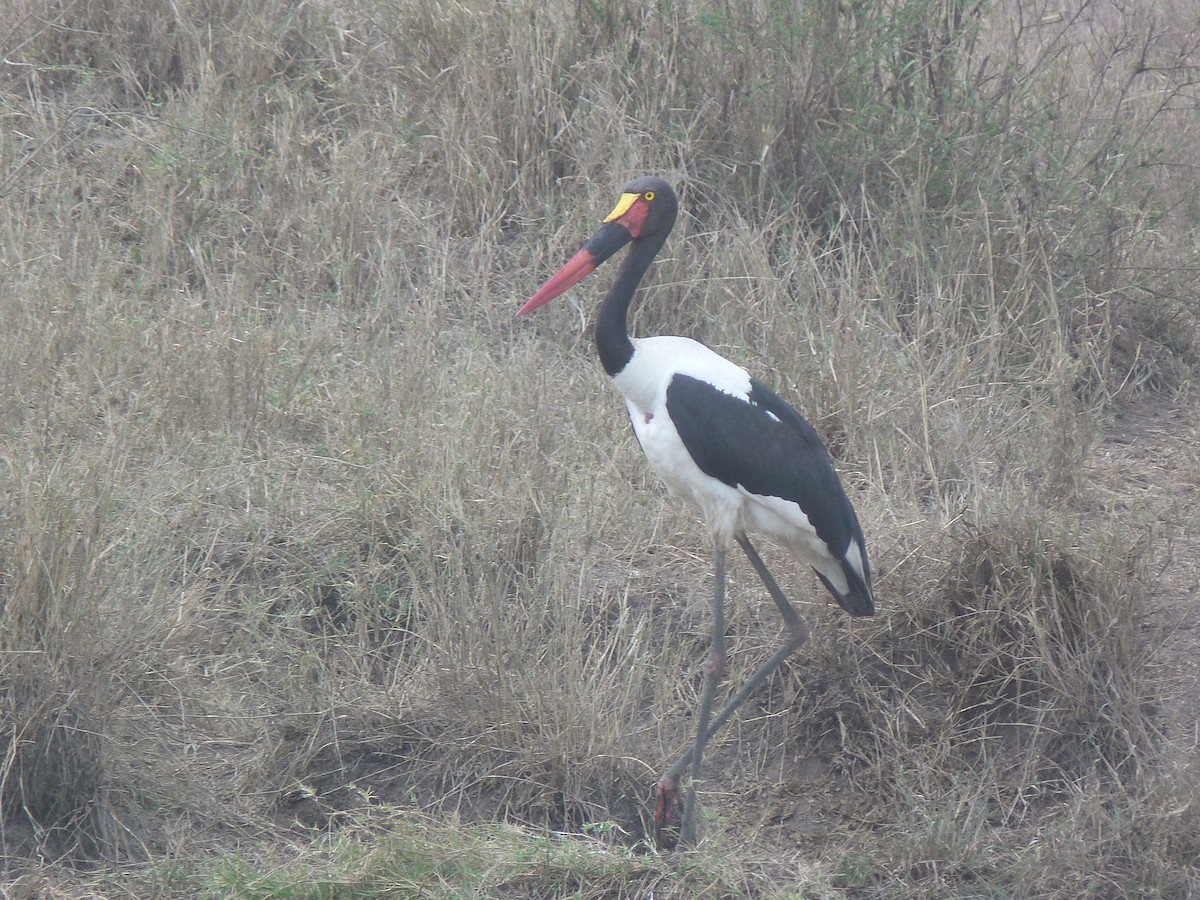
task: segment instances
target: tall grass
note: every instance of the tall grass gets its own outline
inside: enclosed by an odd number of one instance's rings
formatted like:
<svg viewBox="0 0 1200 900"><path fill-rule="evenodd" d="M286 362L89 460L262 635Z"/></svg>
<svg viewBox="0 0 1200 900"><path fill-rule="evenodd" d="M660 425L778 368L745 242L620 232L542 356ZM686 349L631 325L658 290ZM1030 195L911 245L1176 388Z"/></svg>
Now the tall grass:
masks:
<svg viewBox="0 0 1200 900"><path fill-rule="evenodd" d="M361 841L385 833L428 849L431 835L496 821L581 836L624 860L626 883L576 864L468 873L447 861L438 878L500 896L519 890L781 893L789 890L942 896L972 892L1183 894L1194 888L1194 772L1167 776L1144 524L1097 512L1094 454L1111 410L1166 395L1188 402L1194 365L1196 14L1082 0L1062 7L907 0L892 3L592 4L107 2L22 0L0 30L0 551L0 834L9 878L30 877L40 858L74 866L149 865L147 893L267 892L239 874L318 834L345 836L311 857L359 887L430 883L386 853L363 862ZM730 861L677 880L614 845L640 846L649 787L685 742L707 636L707 545L690 512L664 502L590 353L591 287L535 321L513 323L512 312L590 231L628 176L649 170L679 185L684 213L634 317L638 333L689 333L772 379L826 437L869 535L882 609L878 622L849 625L820 603L811 609L817 636L717 743L703 793L709 844ZM734 569L729 631L734 682L776 644L779 631L747 572ZM818 597L811 578L768 556L798 598Z"/></svg>

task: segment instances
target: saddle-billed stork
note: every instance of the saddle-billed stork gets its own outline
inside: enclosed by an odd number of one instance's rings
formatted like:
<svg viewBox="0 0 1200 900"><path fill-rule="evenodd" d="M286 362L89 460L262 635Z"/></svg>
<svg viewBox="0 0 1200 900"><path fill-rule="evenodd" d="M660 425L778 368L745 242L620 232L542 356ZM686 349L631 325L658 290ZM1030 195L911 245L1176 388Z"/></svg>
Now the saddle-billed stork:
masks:
<svg viewBox="0 0 1200 900"><path fill-rule="evenodd" d="M874 614L870 567L861 527L820 438L799 413L747 371L694 340L672 336L630 338L626 318L637 287L673 227L679 206L674 190L664 179L647 175L631 182L596 234L517 313L528 313L567 291L627 244L631 246L599 311L594 335L601 363L625 399L635 434L650 464L673 493L699 506L715 546L712 646L703 666L704 681L694 745L659 779L653 820L658 845L669 845L678 826L678 841L695 843L696 783L707 741L782 662L808 639L810 632L749 541L747 533L763 534L789 549L800 562L810 565L841 607L853 617ZM725 666L724 604L726 551L737 541L781 612L788 631L781 645L748 679L712 719L716 690ZM690 764L691 786L679 817L679 780Z"/></svg>

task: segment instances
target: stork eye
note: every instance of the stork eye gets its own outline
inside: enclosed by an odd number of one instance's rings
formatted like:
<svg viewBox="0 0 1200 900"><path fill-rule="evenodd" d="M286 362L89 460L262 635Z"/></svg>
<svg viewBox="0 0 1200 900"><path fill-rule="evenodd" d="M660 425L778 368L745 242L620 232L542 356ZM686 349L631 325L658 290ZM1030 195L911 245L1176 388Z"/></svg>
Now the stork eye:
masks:
<svg viewBox="0 0 1200 900"><path fill-rule="evenodd" d="M646 201L653 201L655 197L655 193L653 190L644 192L643 197Z"/></svg>

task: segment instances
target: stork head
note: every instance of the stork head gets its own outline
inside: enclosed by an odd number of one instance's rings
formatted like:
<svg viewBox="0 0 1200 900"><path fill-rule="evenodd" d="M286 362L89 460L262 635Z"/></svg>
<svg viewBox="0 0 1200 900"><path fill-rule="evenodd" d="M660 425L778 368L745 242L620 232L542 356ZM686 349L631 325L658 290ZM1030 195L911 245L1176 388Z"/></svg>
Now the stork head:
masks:
<svg viewBox="0 0 1200 900"><path fill-rule="evenodd" d="M670 184L658 176L642 176L626 185L617 204L596 233L516 314L522 315L540 307L577 284L626 244L656 237L655 252L674 225L678 209L677 197Z"/></svg>

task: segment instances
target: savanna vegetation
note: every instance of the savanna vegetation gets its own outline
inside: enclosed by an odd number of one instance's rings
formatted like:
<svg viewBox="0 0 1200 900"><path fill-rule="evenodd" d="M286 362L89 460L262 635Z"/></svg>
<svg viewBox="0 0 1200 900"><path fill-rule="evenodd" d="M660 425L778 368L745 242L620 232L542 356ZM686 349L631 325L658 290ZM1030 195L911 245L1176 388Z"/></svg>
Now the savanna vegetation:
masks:
<svg viewBox="0 0 1200 900"><path fill-rule="evenodd" d="M0 872L8 897L1189 897L1200 891L1200 786L1184 607L1196 585L1196 409L1200 108L1200 13L1189 0L653 0L380 0L12 0L0 25ZM636 332L692 335L769 379L824 435L863 523L875 566L879 615L852 623L781 553L764 552L814 625L814 636L715 741L701 792L705 835L697 849L660 856L645 837L652 784L688 739L708 631L708 543L694 513L669 501L648 471L591 349L589 323L607 272L530 320L512 313L594 228L628 178L650 171L677 185L684 211L633 321ZM730 681L736 683L778 642L781 623L742 560L731 567Z"/></svg>

